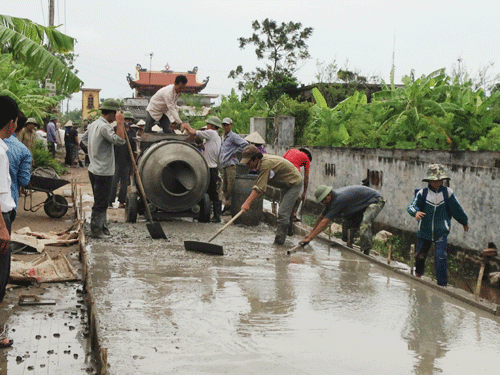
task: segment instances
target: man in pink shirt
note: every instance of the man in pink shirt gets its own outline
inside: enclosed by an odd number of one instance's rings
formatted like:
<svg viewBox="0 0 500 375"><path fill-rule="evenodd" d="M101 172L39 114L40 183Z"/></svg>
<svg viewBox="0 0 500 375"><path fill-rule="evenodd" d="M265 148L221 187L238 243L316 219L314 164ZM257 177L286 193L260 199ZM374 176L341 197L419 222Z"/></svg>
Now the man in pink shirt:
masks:
<svg viewBox="0 0 500 375"><path fill-rule="evenodd" d="M289 161L300 171L300 167L304 167L303 192L299 200L297 200L292 212L292 220L297 222L296 212L301 201L305 201L308 186L310 163L312 160L312 154L309 149L305 148L294 149L292 148L286 152L283 156L283 158Z"/></svg>
<svg viewBox="0 0 500 375"><path fill-rule="evenodd" d="M146 109L147 113L146 123L144 132L148 133L152 132L152 128L156 121L158 122L164 133L173 133L170 124L170 120L169 115L173 119L173 123L180 126L183 123L179 116L177 102L187 83L187 77L183 75L180 75L175 78L174 84L167 85L156 92L151 99Z"/></svg>

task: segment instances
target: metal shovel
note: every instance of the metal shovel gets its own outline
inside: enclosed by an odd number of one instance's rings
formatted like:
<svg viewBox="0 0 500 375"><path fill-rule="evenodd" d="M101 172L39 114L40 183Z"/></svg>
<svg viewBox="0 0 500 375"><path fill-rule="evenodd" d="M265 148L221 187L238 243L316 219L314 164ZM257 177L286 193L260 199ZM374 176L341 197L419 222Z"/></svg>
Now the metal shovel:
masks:
<svg viewBox="0 0 500 375"><path fill-rule="evenodd" d="M131 159L134 172L136 178L136 182L144 204L149 223L146 224L148 229L149 233L153 239L168 239L162 228L160 223L154 222L150 211L141 179L138 170L137 165L135 161L135 157L133 153L127 133L125 131L125 138Z"/></svg>
<svg viewBox="0 0 500 375"><path fill-rule="evenodd" d="M213 236L207 242L193 241L184 241L185 249L189 251L194 251L201 252L218 255L223 255L223 246L210 243L217 236L228 227L240 216L245 212L240 210L231 220L227 223Z"/></svg>

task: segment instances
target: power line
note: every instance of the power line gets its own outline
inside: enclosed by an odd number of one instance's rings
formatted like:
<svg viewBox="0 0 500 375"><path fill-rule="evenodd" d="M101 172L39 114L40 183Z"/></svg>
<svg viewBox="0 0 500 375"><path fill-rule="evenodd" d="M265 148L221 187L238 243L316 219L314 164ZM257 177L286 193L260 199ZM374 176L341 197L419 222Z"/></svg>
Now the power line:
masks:
<svg viewBox="0 0 500 375"><path fill-rule="evenodd" d="M125 85L126 86L127 84L120 82L115 81L109 78L110 77L103 76L88 69L84 68L79 68L79 69L87 71L93 74L108 80L121 85Z"/></svg>

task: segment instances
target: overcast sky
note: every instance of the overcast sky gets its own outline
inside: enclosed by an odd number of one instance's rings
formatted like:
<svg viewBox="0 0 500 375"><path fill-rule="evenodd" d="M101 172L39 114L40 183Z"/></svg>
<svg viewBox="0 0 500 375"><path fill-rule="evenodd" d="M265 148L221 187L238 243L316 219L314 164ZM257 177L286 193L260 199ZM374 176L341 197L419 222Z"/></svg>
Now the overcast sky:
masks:
<svg viewBox="0 0 500 375"><path fill-rule="evenodd" d="M125 76L129 73L134 75L136 63L149 70L152 51L152 70L162 70L167 63L173 71L188 71L197 65L199 82L210 76L210 80L203 93L227 95L237 86L234 80L227 78L230 71L241 64L246 72L264 64L257 60L252 45L241 51L237 38L252 36L252 21L269 18L279 22L301 22L304 27L314 27L314 32L307 42L311 57L297 73L300 84L309 84L315 81L318 61L327 64L335 61L342 67L348 60L348 67L366 76L378 75L388 82L394 50L397 83L414 68L417 77L443 67L450 73L460 57L472 75L476 75L481 68L494 63L489 71L493 76L500 72L499 52L500 48L500 2L496 0L307 0L235 0L231 1L219 0L208 1L196 0L169 1L163 0L55 0L55 24L62 24L61 31L77 39L75 50L78 75L86 88L101 88L101 98L123 98L133 96ZM0 0L0 14L25 18L48 26L48 0ZM81 93L77 93L69 103L70 110L81 107Z"/></svg>

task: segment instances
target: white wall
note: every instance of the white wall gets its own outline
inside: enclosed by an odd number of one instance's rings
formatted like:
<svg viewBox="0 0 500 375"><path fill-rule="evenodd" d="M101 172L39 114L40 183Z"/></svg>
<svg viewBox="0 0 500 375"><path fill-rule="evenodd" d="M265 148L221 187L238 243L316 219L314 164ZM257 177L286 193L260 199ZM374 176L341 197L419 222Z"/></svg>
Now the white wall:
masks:
<svg viewBox="0 0 500 375"><path fill-rule="evenodd" d="M387 201L377 220L387 225L407 231L416 231L416 220L406 212L406 206L412 202L415 188L427 186L422 180L429 164L438 162L444 165L451 179L450 186L455 192L456 196L469 218L470 231L466 233L458 222L453 221L449 240L450 244L468 249L483 250L491 240L500 246L500 206L500 152L455 152L420 150L392 150L309 147L314 155L311 166L308 199L314 201L314 192L317 186L323 184L337 188L350 185L359 185L366 176L368 170L372 171L372 183L379 177L379 185L369 184L373 188L378 189ZM283 155L288 148L266 146L267 151L272 154Z"/></svg>

